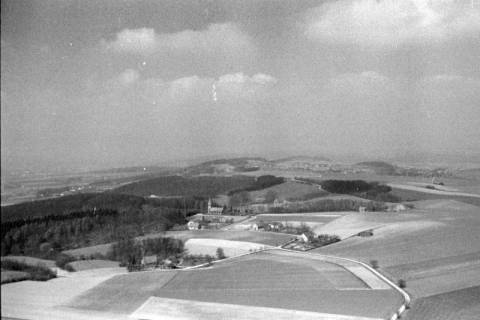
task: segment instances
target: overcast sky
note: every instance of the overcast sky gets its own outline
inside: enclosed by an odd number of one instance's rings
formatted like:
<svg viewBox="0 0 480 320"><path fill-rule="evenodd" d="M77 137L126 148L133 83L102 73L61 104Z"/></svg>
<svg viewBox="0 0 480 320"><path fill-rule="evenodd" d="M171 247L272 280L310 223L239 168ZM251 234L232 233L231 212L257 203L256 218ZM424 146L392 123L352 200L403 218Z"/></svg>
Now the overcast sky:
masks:
<svg viewBox="0 0 480 320"><path fill-rule="evenodd" d="M3 168L16 169L31 166L54 168L102 167L157 163L165 160L220 154L259 154L267 156L280 153L340 154L353 153L377 158L422 152L442 153L447 152L471 153L480 150L480 1L472 0L233 1L45 1L1 0L1 155Z"/></svg>

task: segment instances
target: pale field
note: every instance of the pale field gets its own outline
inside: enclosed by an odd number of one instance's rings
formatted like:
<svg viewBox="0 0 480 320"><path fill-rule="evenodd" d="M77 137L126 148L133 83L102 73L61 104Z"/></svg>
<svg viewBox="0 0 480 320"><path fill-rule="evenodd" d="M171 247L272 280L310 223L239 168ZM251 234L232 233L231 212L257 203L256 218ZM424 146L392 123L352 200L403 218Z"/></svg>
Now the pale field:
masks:
<svg viewBox="0 0 480 320"><path fill-rule="evenodd" d="M205 219L210 219L215 218L220 216L215 215L211 215L199 213L188 217L188 220L192 220L197 221L202 219L202 217L205 217ZM241 216L227 215L223 215L223 213L220 217L223 219L233 219L234 224L235 223L244 220L248 218L247 216Z"/></svg>
<svg viewBox="0 0 480 320"><path fill-rule="evenodd" d="M266 222L275 222L273 221L282 222L307 222L323 224L327 223L335 219L340 217L345 214L347 214L346 212L342 213L332 212L326 212L322 213L292 213L270 214L262 214L256 215L256 221L257 223L261 221Z"/></svg>
<svg viewBox="0 0 480 320"><path fill-rule="evenodd" d="M350 316L335 314L331 314L274 308L256 307L231 304L189 301L177 299L171 299L155 297L150 297L145 303L130 316L133 318L155 320L181 319L190 320L203 319L218 320L222 319L257 320L269 319L282 320L288 320L292 319L303 320L312 320L316 319L331 320L380 320L377 318L371 318L355 316Z"/></svg>
<svg viewBox="0 0 480 320"><path fill-rule="evenodd" d="M349 214L343 216L323 225L321 225L313 229L314 234L322 234L335 235L339 236L343 240L352 237L363 231L380 228L384 224L374 221L369 221L366 217L372 213L367 213L349 212ZM384 214L389 214L387 213L381 213Z"/></svg>
<svg viewBox="0 0 480 320"><path fill-rule="evenodd" d="M98 319L94 314L87 315L80 313L75 317L70 311L65 311L59 307L83 292L95 286L113 276L120 274L125 273L125 268L108 268L92 271L86 271L70 273L65 277L60 277L43 282L35 281L25 281L6 284L1 286L1 303L2 317L7 317L23 319Z"/></svg>
<svg viewBox="0 0 480 320"><path fill-rule="evenodd" d="M95 287L71 302L68 306L84 310L92 310L124 314L133 312L152 296L169 299L181 299L193 306L199 302L297 310L304 312L315 312L377 318L389 316L402 303L402 298L395 290L371 290L366 284L344 268L332 263L312 258L311 255L274 250L270 252L261 252L234 259L224 260L208 268L181 270L142 272L116 276ZM199 318L205 318L205 314L199 313ZM172 308L184 308L173 304Z"/></svg>
<svg viewBox="0 0 480 320"><path fill-rule="evenodd" d="M224 253L227 257L231 257L262 249L267 247L267 246L255 243L240 241L227 240L219 239L214 239L197 238L193 239L190 239L185 242L185 248L189 254L198 255L207 255L216 256L216 252L218 248L223 248Z"/></svg>
<svg viewBox="0 0 480 320"><path fill-rule="evenodd" d="M450 189L440 186L433 186L437 189L431 189L425 188L423 185L413 184L414 183L408 184L388 183L389 186L393 188L403 189L408 190L444 196L452 196L469 197L480 198L479 194L460 192L456 191L459 189L450 188ZM432 184L427 184L430 185Z"/></svg>
<svg viewBox="0 0 480 320"><path fill-rule="evenodd" d="M415 203L416 209L400 213L371 213L352 215L350 223L354 225L382 225L374 230L374 236L365 238L353 237L338 243L313 250L316 252L341 256L357 259L368 263L372 260L377 260L382 270L395 279L403 279L407 281L407 289L415 298L463 288L474 285L480 285L480 231L480 209L474 206L450 200L429 200ZM346 226L339 225L339 229Z"/></svg>
<svg viewBox="0 0 480 320"><path fill-rule="evenodd" d="M232 231L210 230L193 230L191 231L168 231L164 233L165 236L179 238L183 240L201 238L222 239L227 240L251 242L269 246L278 246L291 240L292 236L285 234L271 232L253 231Z"/></svg>

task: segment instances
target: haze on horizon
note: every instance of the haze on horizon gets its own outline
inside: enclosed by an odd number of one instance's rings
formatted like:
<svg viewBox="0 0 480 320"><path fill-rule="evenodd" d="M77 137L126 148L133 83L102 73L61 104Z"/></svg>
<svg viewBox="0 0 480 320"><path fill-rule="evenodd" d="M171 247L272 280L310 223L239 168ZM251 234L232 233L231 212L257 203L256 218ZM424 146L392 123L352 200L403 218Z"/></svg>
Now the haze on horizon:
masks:
<svg viewBox="0 0 480 320"><path fill-rule="evenodd" d="M479 151L480 131L480 1L429 0L247 1L141 1L87 0L43 1L3 0L1 6L1 168L20 169L31 167L103 167L154 163L178 158L185 159L218 154L355 154L378 158L420 153L452 153L471 154Z"/></svg>

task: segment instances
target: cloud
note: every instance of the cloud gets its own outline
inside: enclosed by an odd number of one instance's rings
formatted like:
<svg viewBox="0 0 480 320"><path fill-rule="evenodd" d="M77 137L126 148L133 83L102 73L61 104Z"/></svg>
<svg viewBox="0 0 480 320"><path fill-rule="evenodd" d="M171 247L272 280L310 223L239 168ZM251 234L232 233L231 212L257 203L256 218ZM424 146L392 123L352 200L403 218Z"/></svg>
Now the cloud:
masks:
<svg viewBox="0 0 480 320"><path fill-rule="evenodd" d="M254 75L250 77L241 72L240 73L228 74L219 77L217 84L219 85L236 83L237 84L255 84L262 85L273 84L278 81L272 76L260 73Z"/></svg>
<svg viewBox="0 0 480 320"><path fill-rule="evenodd" d="M115 83L121 83L122 85L136 83L135 87L131 87L136 97L157 105L175 105L194 102L213 102L215 93L215 101L230 101L234 99L253 99L260 97L264 94L277 83L277 79L270 75L260 73L250 76L240 73L227 74L219 76L218 79L207 77L200 77L196 75L189 76L167 81L161 78L139 79L139 75L136 71L128 69L115 78ZM123 95L128 92L122 92Z"/></svg>
<svg viewBox="0 0 480 320"><path fill-rule="evenodd" d="M250 77L242 73L235 73L233 74L228 74L221 76L214 82L218 99L250 99L255 97L259 97L265 93L277 83L277 79L269 75L259 73Z"/></svg>
<svg viewBox="0 0 480 320"><path fill-rule="evenodd" d="M277 81L273 76L261 73L250 76L243 73L224 74L217 78L194 75L169 80L157 77L145 78L137 70L127 69L107 80L101 85L93 86L90 93L91 104L104 106L94 110L95 118L101 118L108 114L112 114L103 122L112 128L125 123L131 122L131 117L139 113L152 119L163 117L165 113L176 122L185 121L177 118L187 114L191 117L196 116L203 118L202 112L221 112L223 117L231 117L237 110L255 109L258 102L263 101L274 93L273 88ZM153 121L145 119L146 122Z"/></svg>
<svg viewBox="0 0 480 320"><path fill-rule="evenodd" d="M115 40L111 42L105 42L103 43L106 47L115 51L121 52L136 53L150 53L154 51L157 46L157 42L155 33L153 29L142 28L140 29L126 29L118 33Z"/></svg>
<svg viewBox="0 0 480 320"><path fill-rule="evenodd" d="M157 34L154 29L149 28L133 29L126 29L118 33L113 41L102 40L102 47L107 50L111 50L115 52L146 55L150 55L156 53L164 54L175 53L201 53L214 54L218 53L223 54L243 53L252 51L254 46L249 36L232 23L226 23L224 24L210 24L207 29L199 30L186 30L174 33L167 33Z"/></svg>
<svg viewBox="0 0 480 320"><path fill-rule="evenodd" d="M357 0L353 1L342 0L334 2L328 2L308 12L305 21L305 35L313 40L335 43L352 43L367 47L395 47L404 43L442 41L459 36L480 32L480 9L469 5L469 1L442 0L438 1L418 0Z"/></svg>

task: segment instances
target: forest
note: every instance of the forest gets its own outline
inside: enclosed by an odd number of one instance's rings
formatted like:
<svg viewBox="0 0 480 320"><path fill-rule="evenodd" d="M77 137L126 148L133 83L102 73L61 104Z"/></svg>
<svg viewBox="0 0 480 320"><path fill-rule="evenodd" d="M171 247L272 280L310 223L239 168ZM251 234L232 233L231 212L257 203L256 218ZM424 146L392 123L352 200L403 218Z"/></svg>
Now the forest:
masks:
<svg viewBox="0 0 480 320"><path fill-rule="evenodd" d="M348 194L363 198L370 200L381 202L399 202L402 200L400 198L390 193L393 189L387 185L381 184L378 182L369 182L362 180L325 180L321 182L322 189L327 191L331 193L344 194Z"/></svg>

